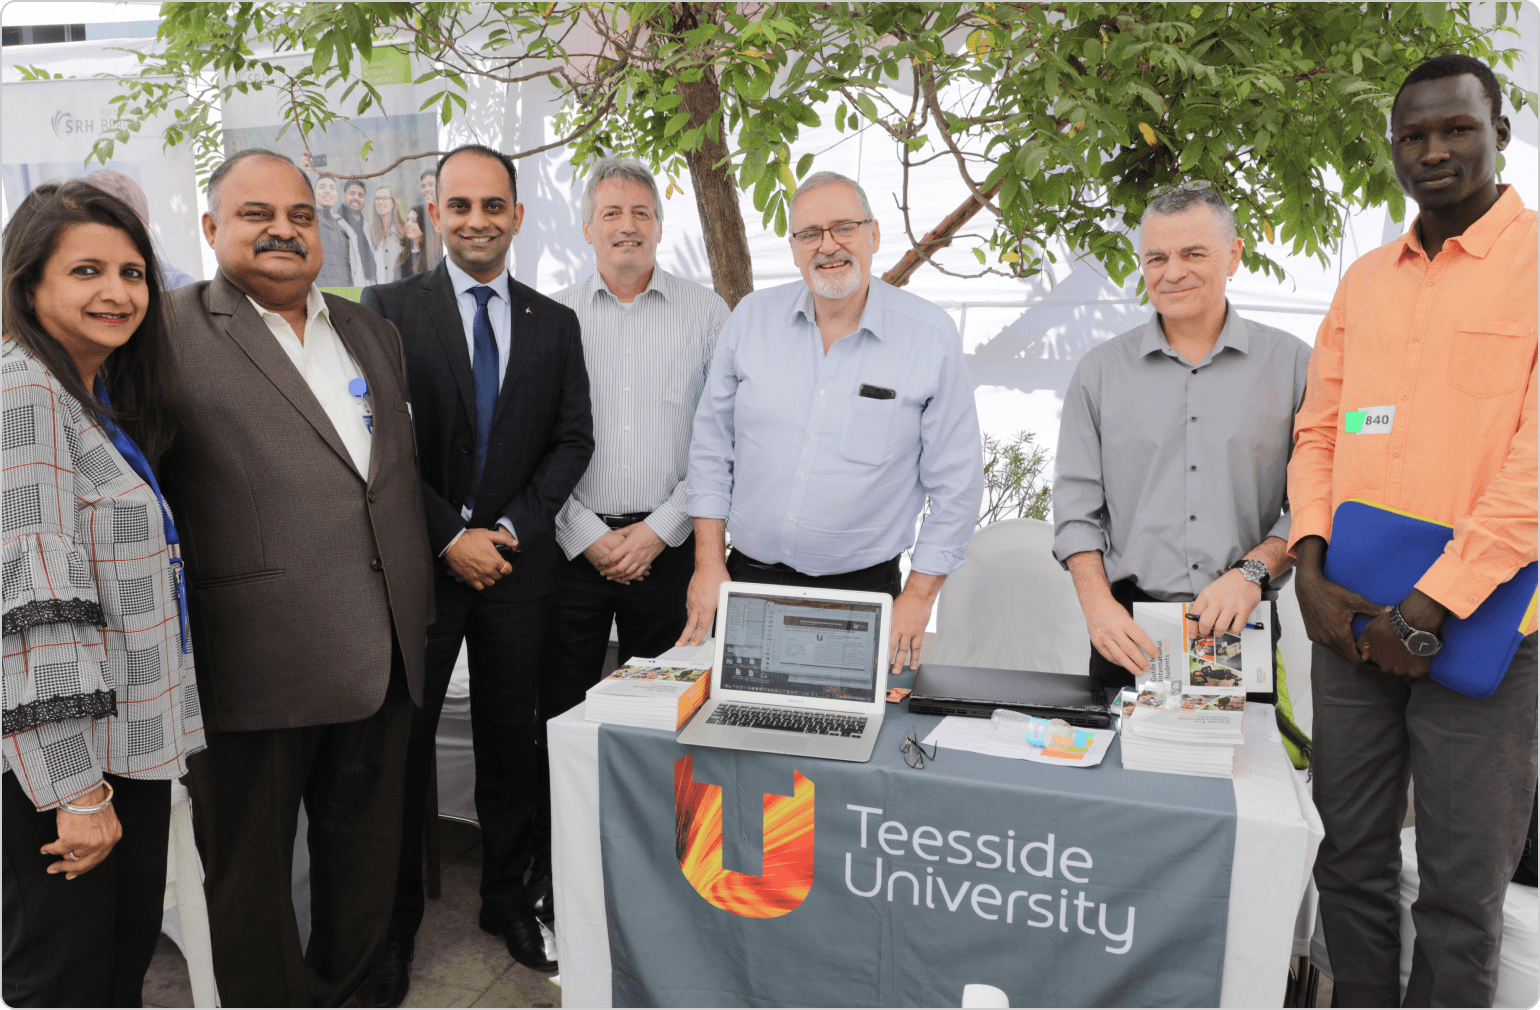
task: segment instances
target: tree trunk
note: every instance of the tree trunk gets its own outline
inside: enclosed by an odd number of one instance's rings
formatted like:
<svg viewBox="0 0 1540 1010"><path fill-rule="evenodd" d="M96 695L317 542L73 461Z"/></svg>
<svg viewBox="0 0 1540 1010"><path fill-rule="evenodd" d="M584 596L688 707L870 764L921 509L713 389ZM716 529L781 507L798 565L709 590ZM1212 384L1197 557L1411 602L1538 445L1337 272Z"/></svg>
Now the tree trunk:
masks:
<svg viewBox="0 0 1540 1010"><path fill-rule="evenodd" d="M748 242L739 202L739 192L729 166L720 93L716 74L709 66L700 80L678 85L684 109L691 114L686 129L702 128L714 113L718 115L716 130L707 131L700 148L686 154L715 289L731 308L753 289L753 277ZM704 13L695 11L696 4L679 4L676 28L680 33L695 27Z"/></svg>
<svg viewBox="0 0 1540 1010"><path fill-rule="evenodd" d="M716 292L733 308L753 288L753 277L746 231L739 204L739 192L726 159L728 152L720 124L714 135L709 133L700 147L686 155ZM695 128L705 123L712 114L722 109L715 75L708 72L700 81L679 85L684 107L692 115L687 128Z"/></svg>
<svg viewBox="0 0 1540 1010"><path fill-rule="evenodd" d="M894 267L881 277L884 281L895 286L904 286L919 267L926 261L925 257L949 246L956 233L984 207L971 193L961 205L940 222L937 227L923 237L917 245L905 253ZM998 183L984 192L986 197L993 198L1001 188Z"/></svg>

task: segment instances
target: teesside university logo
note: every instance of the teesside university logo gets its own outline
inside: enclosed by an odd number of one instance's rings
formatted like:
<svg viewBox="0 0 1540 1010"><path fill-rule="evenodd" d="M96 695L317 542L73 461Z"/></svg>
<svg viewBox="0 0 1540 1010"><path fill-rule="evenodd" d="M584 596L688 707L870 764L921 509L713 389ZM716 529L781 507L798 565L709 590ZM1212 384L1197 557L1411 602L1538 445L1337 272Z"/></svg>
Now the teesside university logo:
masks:
<svg viewBox="0 0 1540 1010"><path fill-rule="evenodd" d="M776 918L797 909L811 891L814 875L815 835L815 785L799 771L794 771L794 795L763 794L763 875L755 876L723 869L722 787L693 781L693 754L674 762L675 834L676 855L683 874L701 897L714 906L746 918Z"/></svg>
<svg viewBox="0 0 1540 1010"><path fill-rule="evenodd" d="M1102 946L1113 956L1128 953L1134 941L1135 906L1126 904L1122 932L1113 931L1121 910L1098 899L1093 853L1048 833L1038 840L1012 829L948 830L926 825L910 828L895 820L882 820L883 808L848 804L845 809L859 815L859 850L845 852L845 886L850 895L895 907L924 909L916 914L946 913L1000 926L1070 935L1073 943ZM815 785L799 771L794 771L793 795L763 794L763 875L752 876L723 867L723 787L693 781L693 754L674 761L675 850L681 871L700 897L715 907L745 918L769 920L797 910L812 890L815 866ZM873 873L871 886L864 885L866 872Z"/></svg>

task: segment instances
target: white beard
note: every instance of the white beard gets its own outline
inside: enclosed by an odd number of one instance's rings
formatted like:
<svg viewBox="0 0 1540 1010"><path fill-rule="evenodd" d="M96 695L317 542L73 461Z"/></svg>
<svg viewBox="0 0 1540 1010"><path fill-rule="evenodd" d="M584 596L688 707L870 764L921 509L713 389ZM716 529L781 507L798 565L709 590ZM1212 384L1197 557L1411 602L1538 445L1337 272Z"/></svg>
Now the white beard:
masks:
<svg viewBox="0 0 1540 1010"><path fill-rule="evenodd" d="M859 268L854 262L853 257L849 260L851 268L840 278L829 277L821 273L818 268L822 264L816 257L809 271L812 289L820 297L833 300L839 300L852 296L861 286L861 277ZM831 260L822 260L823 264Z"/></svg>

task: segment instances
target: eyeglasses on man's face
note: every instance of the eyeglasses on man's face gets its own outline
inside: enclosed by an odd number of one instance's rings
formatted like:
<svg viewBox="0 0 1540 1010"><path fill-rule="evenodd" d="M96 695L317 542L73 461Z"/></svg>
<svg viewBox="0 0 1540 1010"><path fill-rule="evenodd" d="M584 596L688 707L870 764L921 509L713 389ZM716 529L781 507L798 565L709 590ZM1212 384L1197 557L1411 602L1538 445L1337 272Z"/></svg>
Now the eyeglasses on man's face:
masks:
<svg viewBox="0 0 1540 1010"><path fill-rule="evenodd" d="M811 248L822 244L824 233L829 233L837 243L844 245L856 237L861 226L872 223L873 219L868 218L864 220L840 222L826 228L811 227L792 233L792 240L801 246Z"/></svg>

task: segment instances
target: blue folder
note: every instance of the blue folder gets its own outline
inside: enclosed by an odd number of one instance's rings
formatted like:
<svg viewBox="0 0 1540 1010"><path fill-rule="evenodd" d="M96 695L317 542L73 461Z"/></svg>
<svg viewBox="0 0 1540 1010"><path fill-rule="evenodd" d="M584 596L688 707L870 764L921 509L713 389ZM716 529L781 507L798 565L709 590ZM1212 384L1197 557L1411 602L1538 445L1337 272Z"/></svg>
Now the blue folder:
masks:
<svg viewBox="0 0 1540 1010"><path fill-rule="evenodd" d="M1443 553L1453 534L1452 527L1370 502L1350 499L1337 507L1323 571L1327 578L1381 605L1399 604ZM1467 619L1449 618L1441 630L1445 643L1430 663L1430 678L1455 691L1474 698L1488 697L1496 690L1523 637L1520 631L1536 608L1540 564L1533 561L1495 589ZM1369 618L1360 614L1353 622L1354 637L1360 635Z"/></svg>

